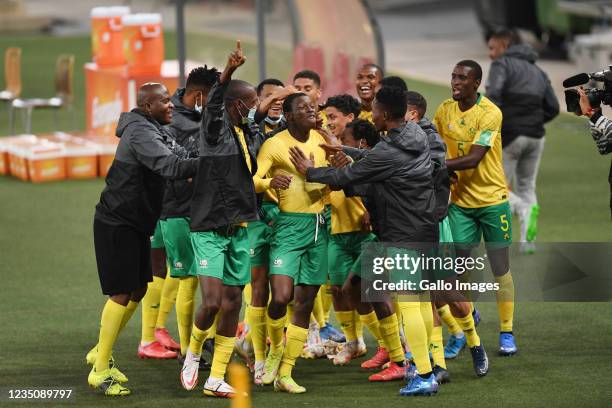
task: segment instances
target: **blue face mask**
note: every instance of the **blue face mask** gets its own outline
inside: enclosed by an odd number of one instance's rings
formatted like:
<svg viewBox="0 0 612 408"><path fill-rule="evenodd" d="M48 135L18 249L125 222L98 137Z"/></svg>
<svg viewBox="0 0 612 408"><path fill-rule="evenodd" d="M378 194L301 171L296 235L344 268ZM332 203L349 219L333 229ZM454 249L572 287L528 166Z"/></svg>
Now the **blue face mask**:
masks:
<svg viewBox="0 0 612 408"><path fill-rule="evenodd" d="M254 107L249 109L242 101L242 100L237 101L246 109L248 109L248 112L246 117L243 115L240 109L237 109L241 117L241 123L245 125L251 124L255 122L255 116L257 111L257 107L255 105Z"/></svg>

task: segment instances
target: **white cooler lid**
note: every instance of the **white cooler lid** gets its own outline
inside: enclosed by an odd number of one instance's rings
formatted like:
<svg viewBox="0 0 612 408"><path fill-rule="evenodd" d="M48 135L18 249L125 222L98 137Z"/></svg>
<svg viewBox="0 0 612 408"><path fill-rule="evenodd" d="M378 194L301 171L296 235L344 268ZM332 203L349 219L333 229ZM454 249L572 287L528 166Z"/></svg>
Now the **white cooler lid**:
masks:
<svg viewBox="0 0 612 408"><path fill-rule="evenodd" d="M109 18L122 16L130 14L130 7L126 6L111 6L109 7L95 7L91 9L90 16L92 18Z"/></svg>
<svg viewBox="0 0 612 408"><path fill-rule="evenodd" d="M136 14L130 14L122 16L122 24L125 26L133 26L149 24L161 24L161 14L157 13L140 13Z"/></svg>

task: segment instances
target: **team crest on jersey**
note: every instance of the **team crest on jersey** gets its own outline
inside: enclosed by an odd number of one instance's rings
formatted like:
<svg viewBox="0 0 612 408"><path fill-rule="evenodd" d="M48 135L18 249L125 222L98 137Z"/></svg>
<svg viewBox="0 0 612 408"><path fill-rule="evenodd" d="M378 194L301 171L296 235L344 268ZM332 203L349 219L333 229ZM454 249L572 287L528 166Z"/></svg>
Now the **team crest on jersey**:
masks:
<svg viewBox="0 0 612 408"><path fill-rule="evenodd" d="M251 256L255 254L255 252L253 248L252 249L251 247L249 251Z"/></svg>
<svg viewBox="0 0 612 408"><path fill-rule="evenodd" d="M199 266L203 268L207 268L208 264L208 261L205 259L201 260L200 259Z"/></svg>
<svg viewBox="0 0 612 408"><path fill-rule="evenodd" d="M179 261L176 261L174 265L176 269L181 269L183 268L183 264Z"/></svg>

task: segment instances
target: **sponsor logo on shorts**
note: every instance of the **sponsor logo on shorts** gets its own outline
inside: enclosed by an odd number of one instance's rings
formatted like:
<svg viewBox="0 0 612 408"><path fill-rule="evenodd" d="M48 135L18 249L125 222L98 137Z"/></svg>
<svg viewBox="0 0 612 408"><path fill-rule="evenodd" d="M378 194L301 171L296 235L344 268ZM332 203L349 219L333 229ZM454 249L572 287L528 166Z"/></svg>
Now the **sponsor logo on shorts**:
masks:
<svg viewBox="0 0 612 408"><path fill-rule="evenodd" d="M205 259L201 260L199 262L200 267L205 268L207 268L208 264L208 261Z"/></svg>
<svg viewBox="0 0 612 408"><path fill-rule="evenodd" d="M276 267L280 267L284 264L283 263L282 259L275 259L273 262L273 266Z"/></svg>
<svg viewBox="0 0 612 408"><path fill-rule="evenodd" d="M180 261L176 261L174 265L176 269L183 269L183 265Z"/></svg>
<svg viewBox="0 0 612 408"><path fill-rule="evenodd" d="M255 250L252 248L251 247L249 251L251 256L253 256L255 254Z"/></svg>

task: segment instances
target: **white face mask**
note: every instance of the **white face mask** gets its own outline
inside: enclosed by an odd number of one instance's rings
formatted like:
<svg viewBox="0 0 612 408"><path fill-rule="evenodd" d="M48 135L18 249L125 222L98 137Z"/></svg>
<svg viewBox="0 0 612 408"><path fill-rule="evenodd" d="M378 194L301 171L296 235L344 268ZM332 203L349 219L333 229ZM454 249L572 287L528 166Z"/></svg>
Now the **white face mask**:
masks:
<svg viewBox="0 0 612 408"><path fill-rule="evenodd" d="M265 122L272 125L276 125L280 123L284 117L282 113L278 119L271 119L271 118L267 116L265 119Z"/></svg>
<svg viewBox="0 0 612 408"><path fill-rule="evenodd" d="M196 97L194 108L194 110L200 114L202 113L203 109L203 105L201 104L198 105L198 98ZM201 102L201 98L200 96L200 100Z"/></svg>

